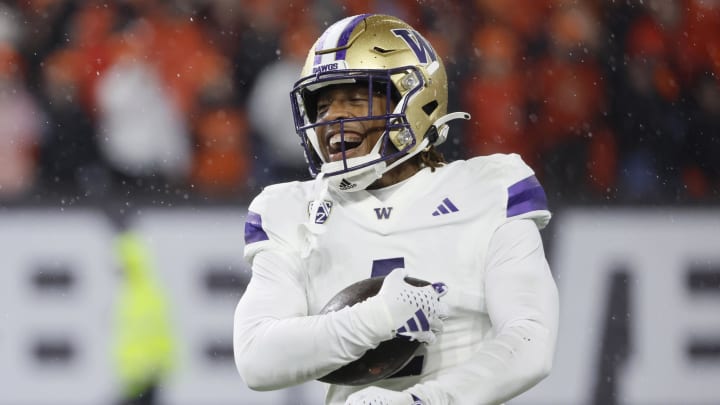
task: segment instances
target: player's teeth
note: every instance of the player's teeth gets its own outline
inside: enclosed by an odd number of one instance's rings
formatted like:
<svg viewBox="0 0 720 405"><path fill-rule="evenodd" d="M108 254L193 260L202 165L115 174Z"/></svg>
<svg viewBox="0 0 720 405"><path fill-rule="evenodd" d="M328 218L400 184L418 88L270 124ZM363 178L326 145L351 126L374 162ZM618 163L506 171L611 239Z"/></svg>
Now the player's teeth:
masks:
<svg viewBox="0 0 720 405"><path fill-rule="evenodd" d="M342 137L338 134L339 135L334 135L330 138L328 143L332 146L339 145L340 145L342 141ZM353 139L353 137L346 137L345 142L347 144L357 144L361 143L361 140L357 139Z"/></svg>

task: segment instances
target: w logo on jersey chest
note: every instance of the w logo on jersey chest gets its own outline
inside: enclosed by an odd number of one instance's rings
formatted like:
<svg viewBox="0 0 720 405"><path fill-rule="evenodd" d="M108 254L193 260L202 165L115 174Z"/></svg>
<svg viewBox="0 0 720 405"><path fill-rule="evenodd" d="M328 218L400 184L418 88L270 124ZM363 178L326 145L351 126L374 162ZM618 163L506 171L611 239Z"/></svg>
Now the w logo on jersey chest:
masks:
<svg viewBox="0 0 720 405"><path fill-rule="evenodd" d="M393 207L383 207L379 208L374 208L374 210L376 214L378 220L387 219L389 219L390 215L392 211Z"/></svg>

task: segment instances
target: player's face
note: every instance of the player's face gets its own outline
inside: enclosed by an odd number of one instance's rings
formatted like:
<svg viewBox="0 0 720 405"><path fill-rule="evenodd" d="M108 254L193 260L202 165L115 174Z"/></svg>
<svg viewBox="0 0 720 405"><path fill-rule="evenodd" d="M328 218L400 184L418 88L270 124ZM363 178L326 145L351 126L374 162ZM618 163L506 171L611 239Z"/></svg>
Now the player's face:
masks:
<svg viewBox="0 0 720 405"><path fill-rule="evenodd" d="M318 126L316 130L322 155L327 162L342 160L341 125L344 133L345 149L345 157L349 158L362 156L368 154L381 136L385 129L385 119L377 120L348 121L341 124L339 123ZM367 117L372 98L372 108L371 115L378 116L386 113L386 99L384 95L377 94L369 95L367 85L355 84L330 86L319 93L317 100L317 123L327 122L344 118Z"/></svg>

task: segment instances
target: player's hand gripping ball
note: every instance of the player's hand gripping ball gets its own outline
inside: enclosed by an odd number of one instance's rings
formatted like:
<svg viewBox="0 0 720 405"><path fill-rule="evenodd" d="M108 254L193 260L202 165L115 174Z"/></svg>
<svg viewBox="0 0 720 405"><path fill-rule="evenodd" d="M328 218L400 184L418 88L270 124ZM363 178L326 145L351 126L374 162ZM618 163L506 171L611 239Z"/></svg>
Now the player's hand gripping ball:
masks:
<svg viewBox="0 0 720 405"><path fill-rule="evenodd" d="M369 350L360 358L318 379L323 382L344 385L365 385L388 377L403 368L412 358L422 342L408 337L409 333L398 333L397 337L383 342L375 348ZM378 294L385 280L385 276L380 276L359 281L345 288L328 301L320 313L323 314L339 310L345 307L354 305ZM404 281L413 286L420 287L431 285L429 282L405 276ZM439 296L443 295L446 288L443 283L432 284Z"/></svg>

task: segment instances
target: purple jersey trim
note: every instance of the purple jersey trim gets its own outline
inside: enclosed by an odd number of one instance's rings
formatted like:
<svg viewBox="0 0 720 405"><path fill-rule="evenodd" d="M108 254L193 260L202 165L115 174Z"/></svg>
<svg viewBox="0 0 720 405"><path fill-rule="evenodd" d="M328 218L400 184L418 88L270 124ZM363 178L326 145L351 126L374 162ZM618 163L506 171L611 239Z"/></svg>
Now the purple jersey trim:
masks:
<svg viewBox="0 0 720 405"><path fill-rule="evenodd" d="M533 211L544 210L548 210L546 196L542 187L535 176L532 175L512 185L508 189L507 217L513 217Z"/></svg>
<svg viewBox="0 0 720 405"><path fill-rule="evenodd" d="M356 26L368 16L371 14L362 14L355 17L347 26L340 36L336 47L343 47L347 45L349 39L351 34L354 30ZM336 54L335 60L344 60L347 52L347 48L337 51Z"/></svg>
<svg viewBox="0 0 720 405"><path fill-rule="evenodd" d="M263 229L261 216L257 213L250 211L248 211L245 224L245 244L249 244L260 241L269 240L267 233Z"/></svg>

